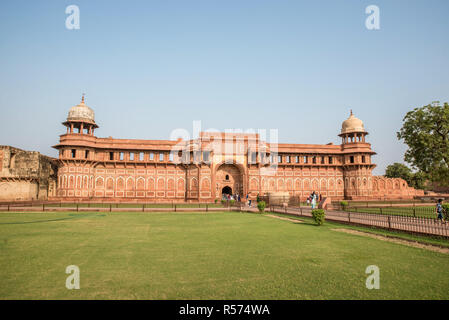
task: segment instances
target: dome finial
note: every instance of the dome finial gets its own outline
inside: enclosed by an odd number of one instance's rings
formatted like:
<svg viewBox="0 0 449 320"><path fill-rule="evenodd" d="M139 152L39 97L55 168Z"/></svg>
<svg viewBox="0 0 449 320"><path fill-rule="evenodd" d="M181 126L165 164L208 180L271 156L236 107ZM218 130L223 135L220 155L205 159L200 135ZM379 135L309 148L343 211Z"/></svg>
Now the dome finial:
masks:
<svg viewBox="0 0 449 320"><path fill-rule="evenodd" d="M341 134L357 132L365 132L363 121L355 117L351 108L350 111L350 116L344 122L343 120Z"/></svg>
<svg viewBox="0 0 449 320"><path fill-rule="evenodd" d="M82 93L82 98L81 103L84 104L84 99L85 93Z"/></svg>

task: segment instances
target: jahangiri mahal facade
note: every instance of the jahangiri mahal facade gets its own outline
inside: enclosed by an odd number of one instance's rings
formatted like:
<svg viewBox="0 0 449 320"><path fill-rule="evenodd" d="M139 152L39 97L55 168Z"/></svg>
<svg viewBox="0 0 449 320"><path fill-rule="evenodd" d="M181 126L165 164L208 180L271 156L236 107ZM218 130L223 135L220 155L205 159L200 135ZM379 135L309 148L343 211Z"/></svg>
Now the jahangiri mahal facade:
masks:
<svg viewBox="0 0 449 320"><path fill-rule="evenodd" d="M98 128L93 110L84 103L84 96L81 103L71 108L65 121L66 133L61 135L59 144L54 146L59 152L56 192L49 194L49 199L70 200L133 201L160 202L211 202L221 198L223 193L238 194L243 198L248 194L251 199L273 192L286 192L303 200L314 191L332 199L373 199L412 198L423 193L408 186L404 180L398 178L392 179L372 175L373 168L372 157L375 153L366 139L367 134L363 122L352 114L343 122L340 134L341 145L332 145L269 143L262 141L258 133L219 133L201 132L198 139L188 140L133 140L95 137L94 131Z"/></svg>

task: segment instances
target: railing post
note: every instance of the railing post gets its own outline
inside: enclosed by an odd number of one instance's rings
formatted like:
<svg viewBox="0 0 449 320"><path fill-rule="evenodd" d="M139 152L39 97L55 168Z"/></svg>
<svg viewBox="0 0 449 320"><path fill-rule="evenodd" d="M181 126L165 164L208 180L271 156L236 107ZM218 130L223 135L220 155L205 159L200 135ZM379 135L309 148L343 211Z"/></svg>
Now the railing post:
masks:
<svg viewBox="0 0 449 320"><path fill-rule="evenodd" d="M77 202L77 204L76 208L78 213L79 210L79 204Z"/></svg>
<svg viewBox="0 0 449 320"><path fill-rule="evenodd" d="M145 204L143 204L142 207L142 212L144 212L145 206Z"/></svg>
<svg viewBox="0 0 449 320"><path fill-rule="evenodd" d="M391 229L391 217L392 216L388 215L388 228Z"/></svg>
<svg viewBox="0 0 449 320"><path fill-rule="evenodd" d="M10 204L8 204L8 211L10 211Z"/></svg>
<svg viewBox="0 0 449 320"><path fill-rule="evenodd" d="M206 204L206 212L208 212L208 204Z"/></svg>
<svg viewBox="0 0 449 320"><path fill-rule="evenodd" d="M350 211L348 211L348 222L350 223L351 222L350 215Z"/></svg>
<svg viewBox="0 0 449 320"><path fill-rule="evenodd" d="M43 202L42 207L42 211L45 211L45 204Z"/></svg>
<svg viewBox="0 0 449 320"><path fill-rule="evenodd" d="M177 206L178 205L174 204L174 209L175 213L177 210Z"/></svg>
<svg viewBox="0 0 449 320"><path fill-rule="evenodd" d="M112 204L110 204L109 208L110 210L108 211L112 212Z"/></svg>

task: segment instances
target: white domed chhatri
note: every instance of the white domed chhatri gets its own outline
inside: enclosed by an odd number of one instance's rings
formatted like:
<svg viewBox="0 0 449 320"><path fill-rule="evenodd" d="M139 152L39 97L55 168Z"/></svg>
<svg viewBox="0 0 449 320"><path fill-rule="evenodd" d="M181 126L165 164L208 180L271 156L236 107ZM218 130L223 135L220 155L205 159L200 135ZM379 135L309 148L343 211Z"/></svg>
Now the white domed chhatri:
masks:
<svg viewBox="0 0 449 320"><path fill-rule="evenodd" d="M95 122L95 114L93 110L84 103L84 93L82 97L81 103L71 108L68 113L67 120L62 124L67 127L67 134L81 134L94 135L94 129L98 128L98 126Z"/></svg>
<svg viewBox="0 0 449 320"><path fill-rule="evenodd" d="M93 110L84 103L84 95L83 95L81 103L75 106L70 109L68 114L67 121L82 121L89 122L95 124L95 114Z"/></svg>
<svg viewBox="0 0 449 320"><path fill-rule="evenodd" d="M365 132L363 121L357 118L353 115L352 110L351 111L350 115L347 120L343 121L342 125L341 134L351 133L356 132Z"/></svg>

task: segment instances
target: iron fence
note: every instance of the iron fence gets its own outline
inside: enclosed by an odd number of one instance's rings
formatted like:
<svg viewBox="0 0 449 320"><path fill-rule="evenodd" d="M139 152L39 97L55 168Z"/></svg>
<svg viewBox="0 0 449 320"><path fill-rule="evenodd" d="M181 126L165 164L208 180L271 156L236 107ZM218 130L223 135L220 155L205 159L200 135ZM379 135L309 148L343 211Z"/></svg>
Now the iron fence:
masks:
<svg viewBox="0 0 449 320"><path fill-rule="evenodd" d="M29 201L27 202L0 202L0 211L154 211L158 210L163 211L191 211L195 210L202 211L214 211L226 209L230 211L230 207L229 203L225 204L218 203L209 203L167 202L159 203L153 202L149 203L145 202L137 203L133 202L127 203L121 203L115 202L111 203L103 202L73 202L51 201Z"/></svg>

